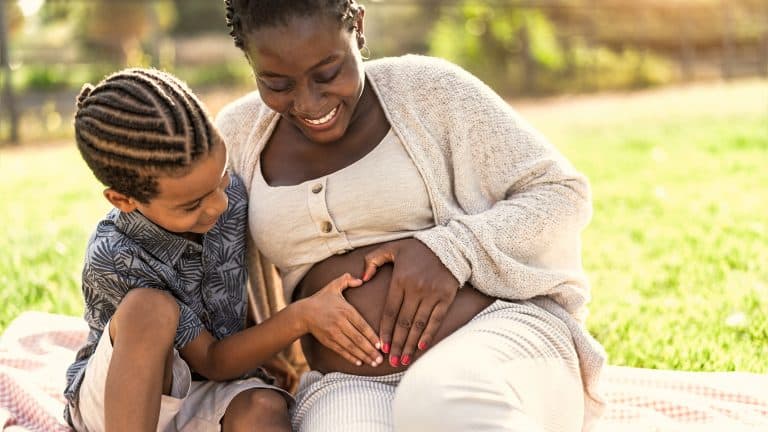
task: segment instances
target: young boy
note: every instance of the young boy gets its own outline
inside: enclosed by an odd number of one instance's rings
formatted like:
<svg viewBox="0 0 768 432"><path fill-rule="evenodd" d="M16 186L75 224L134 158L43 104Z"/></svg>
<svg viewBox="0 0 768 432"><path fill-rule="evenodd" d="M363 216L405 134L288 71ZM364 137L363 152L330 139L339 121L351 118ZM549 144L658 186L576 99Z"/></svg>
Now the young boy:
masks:
<svg viewBox="0 0 768 432"><path fill-rule="evenodd" d="M353 362L381 363L376 335L340 294L345 288L359 286L363 282L344 274L313 297L294 303L261 324L245 329L247 306L245 257L247 221L247 197L243 182L226 171L227 149L199 101L183 83L168 74L154 70L130 69L116 73L95 86L85 85L78 98L74 129L79 150L96 177L107 186L103 196L115 207L97 227L88 244L82 278L86 320L91 330L87 342L68 371L66 419L77 431L233 431L238 430L291 431L287 413L291 396L276 386L259 366L307 332L331 345ZM350 340L363 340L362 347L349 344Z"/></svg>

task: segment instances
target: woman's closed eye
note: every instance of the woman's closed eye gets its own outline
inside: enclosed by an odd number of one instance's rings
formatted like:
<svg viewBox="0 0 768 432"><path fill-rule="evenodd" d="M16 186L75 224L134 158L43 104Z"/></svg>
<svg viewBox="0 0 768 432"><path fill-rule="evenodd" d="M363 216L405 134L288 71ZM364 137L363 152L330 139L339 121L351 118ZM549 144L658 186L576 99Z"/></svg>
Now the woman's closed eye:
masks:
<svg viewBox="0 0 768 432"><path fill-rule="evenodd" d="M261 84L265 86L268 90L276 92L284 92L289 90L292 88L292 84L290 81L282 79L277 79L261 78L258 79Z"/></svg>
<svg viewBox="0 0 768 432"><path fill-rule="evenodd" d="M317 74L314 78L315 82L323 84L328 83L334 80L339 74L341 70L341 66L340 65L328 71L325 71Z"/></svg>

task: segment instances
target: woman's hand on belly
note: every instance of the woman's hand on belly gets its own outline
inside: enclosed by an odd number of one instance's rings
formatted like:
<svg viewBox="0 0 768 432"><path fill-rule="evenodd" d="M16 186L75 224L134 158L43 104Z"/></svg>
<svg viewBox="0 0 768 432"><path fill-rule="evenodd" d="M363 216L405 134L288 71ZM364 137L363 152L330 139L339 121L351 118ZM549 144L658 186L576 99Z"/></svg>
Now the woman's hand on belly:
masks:
<svg viewBox="0 0 768 432"><path fill-rule="evenodd" d="M305 331L310 334L321 343L334 351L349 362L358 366L365 364L375 367L383 362L383 358L379 352L380 343L374 331L353 306L348 303L342 293L348 288L355 288L362 285L362 280L354 278L348 273L333 280L311 296L292 304L291 307L299 308Z"/></svg>
<svg viewBox="0 0 768 432"><path fill-rule="evenodd" d="M300 283L295 292L296 298L305 298L317 291L339 274L348 273L362 276L364 256L379 247L375 245L357 249L346 254L333 256L315 265ZM359 287L347 290L343 294L347 300L373 328L377 328L381 320L392 276L393 265L386 264L380 267L373 278ZM307 335L301 340L304 353L311 368L324 373L333 372L341 372L358 375L377 376L403 371L405 366L393 366L385 362L376 368L365 364L359 367L351 364L323 345L314 337ZM459 290L454 301L449 308L433 340L432 346L458 329L491 303L494 299L480 293L469 285ZM419 357L424 351L418 350L413 355L414 359Z"/></svg>
<svg viewBox="0 0 768 432"><path fill-rule="evenodd" d="M393 271L379 328L379 333L384 353L389 353L389 363L395 366L399 364L408 365L417 349L424 350L434 342L434 338L459 289L458 281L431 250L421 242L411 238L385 243L365 256L365 269L362 278L364 282L370 280L381 265L393 263Z"/></svg>

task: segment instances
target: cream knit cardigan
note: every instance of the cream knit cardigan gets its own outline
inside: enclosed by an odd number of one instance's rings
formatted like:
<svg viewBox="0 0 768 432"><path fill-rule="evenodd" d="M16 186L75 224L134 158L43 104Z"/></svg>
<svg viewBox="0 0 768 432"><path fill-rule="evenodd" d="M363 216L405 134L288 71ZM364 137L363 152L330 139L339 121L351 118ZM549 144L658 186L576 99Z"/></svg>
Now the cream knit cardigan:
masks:
<svg viewBox="0 0 768 432"><path fill-rule="evenodd" d="M459 67L443 60L420 56L409 55L365 62L365 71L394 131L399 137L420 172L428 189L436 226L415 235L434 252L460 283L469 282L478 290L494 297L511 300L531 300L566 323L573 335L587 396L586 401L587 417L596 418L604 404L597 391L597 382L606 358L603 349L584 329L585 305L589 299L589 285L582 269L580 254L580 233L591 217L591 197L588 182L556 149L514 112L512 108L481 81ZM225 107L215 121L229 148L231 169L242 176L249 189L259 155L280 116L265 106L257 93L253 92ZM276 270L251 246L251 298L259 321L285 305Z"/></svg>

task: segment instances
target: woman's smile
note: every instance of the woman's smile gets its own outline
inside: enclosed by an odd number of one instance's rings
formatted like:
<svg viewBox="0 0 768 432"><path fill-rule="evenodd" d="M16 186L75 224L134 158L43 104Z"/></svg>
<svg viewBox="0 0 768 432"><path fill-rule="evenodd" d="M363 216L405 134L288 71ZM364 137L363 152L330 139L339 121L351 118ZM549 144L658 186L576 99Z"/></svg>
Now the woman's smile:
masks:
<svg viewBox="0 0 768 432"><path fill-rule="evenodd" d="M296 114L295 117L302 121L302 123L312 130L319 131L329 129L333 127L341 111L341 103L328 112L320 116L312 117L308 117Z"/></svg>

